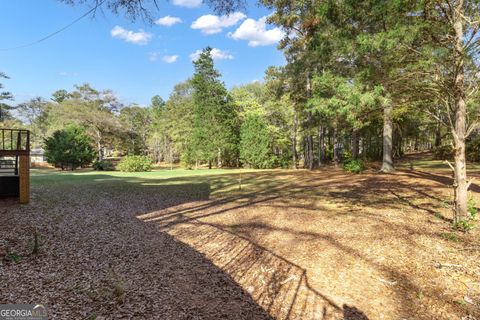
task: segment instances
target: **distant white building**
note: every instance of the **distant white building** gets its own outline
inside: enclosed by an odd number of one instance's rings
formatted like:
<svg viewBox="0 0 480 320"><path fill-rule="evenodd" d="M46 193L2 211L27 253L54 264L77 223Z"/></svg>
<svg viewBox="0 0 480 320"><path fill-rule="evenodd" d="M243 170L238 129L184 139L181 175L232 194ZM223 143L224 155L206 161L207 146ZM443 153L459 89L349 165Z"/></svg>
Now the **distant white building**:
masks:
<svg viewBox="0 0 480 320"><path fill-rule="evenodd" d="M39 167L48 166L48 164L44 155L44 149L40 148L35 148L30 150L30 159L31 167Z"/></svg>

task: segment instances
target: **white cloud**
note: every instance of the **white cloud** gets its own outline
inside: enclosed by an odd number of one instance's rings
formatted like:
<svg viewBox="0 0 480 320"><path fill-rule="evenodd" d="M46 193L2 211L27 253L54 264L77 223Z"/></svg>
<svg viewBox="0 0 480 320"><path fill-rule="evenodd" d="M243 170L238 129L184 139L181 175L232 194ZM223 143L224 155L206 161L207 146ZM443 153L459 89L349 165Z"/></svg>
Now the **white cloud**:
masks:
<svg viewBox="0 0 480 320"><path fill-rule="evenodd" d="M249 41L248 45L253 47L270 45L278 43L285 35L281 29L277 27L267 30L266 19L268 18L265 16L257 20L255 20L250 18L245 20L234 32L229 34L229 36L236 40L245 40Z"/></svg>
<svg viewBox="0 0 480 320"><path fill-rule="evenodd" d="M173 0L172 3L177 6L180 6L190 8L196 8L202 5L202 0Z"/></svg>
<svg viewBox="0 0 480 320"><path fill-rule="evenodd" d="M152 62L156 62L161 56L161 60L166 63L173 63L177 61L179 57L178 55L163 55L162 57L160 52L150 52L149 54L148 52L149 60Z"/></svg>
<svg viewBox="0 0 480 320"><path fill-rule="evenodd" d="M163 26L168 26L168 27L172 26L176 24L182 23L182 20L178 17L174 17L167 15L169 16L162 17L155 21L155 24Z"/></svg>
<svg viewBox="0 0 480 320"><path fill-rule="evenodd" d="M199 29L205 34L213 34L221 32L223 28L231 27L236 24L240 21L246 18L246 15L240 12L236 12L229 15L218 16L214 15L204 15L200 17L193 22L191 26L192 29Z"/></svg>
<svg viewBox="0 0 480 320"><path fill-rule="evenodd" d="M223 51L219 49L215 48L213 48L211 52L211 55L214 60L232 60L234 57L227 51ZM202 52L202 50L196 50L194 53L190 54L190 59L193 61L197 60Z"/></svg>
<svg viewBox="0 0 480 320"><path fill-rule="evenodd" d="M162 60L166 63L172 63L176 62L179 56L177 55L166 55L162 57Z"/></svg>
<svg viewBox="0 0 480 320"><path fill-rule="evenodd" d="M124 40L128 42L140 45L144 45L148 43L151 39L153 35L141 29L137 32L130 31L123 28L117 25L110 32L112 37Z"/></svg>

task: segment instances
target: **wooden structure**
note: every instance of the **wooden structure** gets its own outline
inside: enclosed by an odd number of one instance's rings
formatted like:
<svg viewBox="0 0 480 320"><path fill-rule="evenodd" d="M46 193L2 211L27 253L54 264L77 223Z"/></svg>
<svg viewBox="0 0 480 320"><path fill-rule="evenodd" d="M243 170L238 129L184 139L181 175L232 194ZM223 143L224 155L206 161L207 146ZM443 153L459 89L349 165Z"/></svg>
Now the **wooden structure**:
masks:
<svg viewBox="0 0 480 320"><path fill-rule="evenodd" d="M0 129L0 197L15 197L19 198L20 203L28 203L30 196L30 179L29 175L30 161L30 133L28 130L14 129Z"/></svg>

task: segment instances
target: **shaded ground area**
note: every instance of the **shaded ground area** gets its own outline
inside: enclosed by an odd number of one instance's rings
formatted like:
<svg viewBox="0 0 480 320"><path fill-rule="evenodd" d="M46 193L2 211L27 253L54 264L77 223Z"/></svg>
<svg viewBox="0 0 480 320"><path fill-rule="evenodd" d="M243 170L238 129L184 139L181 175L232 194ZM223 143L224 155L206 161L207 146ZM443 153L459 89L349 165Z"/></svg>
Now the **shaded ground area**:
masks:
<svg viewBox="0 0 480 320"><path fill-rule="evenodd" d="M6 223L0 226L0 246L23 257L19 262L3 261L0 267L0 302L44 302L60 317L125 317L169 319L262 319L270 317L281 319L480 319L480 235L478 229L466 234L451 231L449 171L421 168L412 170L405 168L392 175L383 175L372 172L359 175L349 175L338 170L231 172L207 176L124 176L104 174L81 175L58 179L50 176L37 178L32 205L22 207L10 203L0 209L0 215ZM39 255L30 255L35 227L42 237ZM472 195L480 202L478 186L474 186Z"/></svg>
<svg viewBox="0 0 480 320"><path fill-rule="evenodd" d="M31 206L21 206L11 203L1 206L0 248L10 251L21 261L16 262L3 260L0 264L0 303L44 303L55 318L70 319L128 319L271 319L230 276L215 266L199 252L135 218L135 212L150 206L160 208L167 204L179 203L187 193L191 196L190 200L208 198L209 189L207 184L182 184L174 186L147 187L135 183L129 187L112 184L104 185L105 189L88 185L68 185L36 188ZM40 236L40 252L36 255L31 255L35 228Z"/></svg>

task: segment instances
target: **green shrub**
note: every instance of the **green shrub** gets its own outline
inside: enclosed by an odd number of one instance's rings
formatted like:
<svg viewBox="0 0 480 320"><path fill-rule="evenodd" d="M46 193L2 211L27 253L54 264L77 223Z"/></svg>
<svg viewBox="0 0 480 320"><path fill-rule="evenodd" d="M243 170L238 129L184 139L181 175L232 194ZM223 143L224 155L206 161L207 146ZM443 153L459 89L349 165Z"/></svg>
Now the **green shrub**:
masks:
<svg viewBox="0 0 480 320"><path fill-rule="evenodd" d="M468 217L465 219L455 222L453 226L455 228L454 229L466 232L474 228L475 226L475 221L477 214L477 209L476 204L472 196L468 201L467 205Z"/></svg>
<svg viewBox="0 0 480 320"><path fill-rule="evenodd" d="M345 161L353 159L352 158L352 153L349 151L345 151L342 156Z"/></svg>
<svg viewBox="0 0 480 320"><path fill-rule="evenodd" d="M111 161L107 160L95 160L92 165L94 170L103 171L113 171L115 170L115 166L114 165Z"/></svg>
<svg viewBox="0 0 480 320"><path fill-rule="evenodd" d="M467 232L474 228L475 226L475 222L477 214L477 209L476 204L473 198L471 196L468 201L467 205L468 217L464 219L458 221L453 224L453 228L460 231Z"/></svg>
<svg viewBox="0 0 480 320"><path fill-rule="evenodd" d="M363 161L358 159L351 159L349 160L344 162L343 167L344 170L351 173L356 173L356 174L360 173L365 169Z"/></svg>
<svg viewBox="0 0 480 320"><path fill-rule="evenodd" d="M45 155L47 162L61 168L62 170L69 169L73 170L81 166L89 165L95 157L95 152L92 147L93 142L87 134L84 127L73 125L69 125L63 130L55 131L52 136L46 139L44 143Z"/></svg>
<svg viewBox="0 0 480 320"><path fill-rule="evenodd" d="M437 160L448 160L452 159L454 155L454 151L452 146L450 145L445 145L441 146L433 148L433 150L434 158Z"/></svg>
<svg viewBox="0 0 480 320"><path fill-rule="evenodd" d="M461 220L454 223L453 227L456 231L457 230L465 232L472 230L475 226L475 225L471 219L464 219L466 220Z"/></svg>
<svg viewBox="0 0 480 320"><path fill-rule="evenodd" d="M120 171L127 172L141 172L150 171L152 168L152 161L150 157L146 156L136 155L132 155L134 156L125 156L120 162L117 166Z"/></svg>
<svg viewBox="0 0 480 320"><path fill-rule="evenodd" d="M278 157L278 166L284 169L287 169L292 167L292 162L293 164L291 153L289 152L287 152Z"/></svg>

